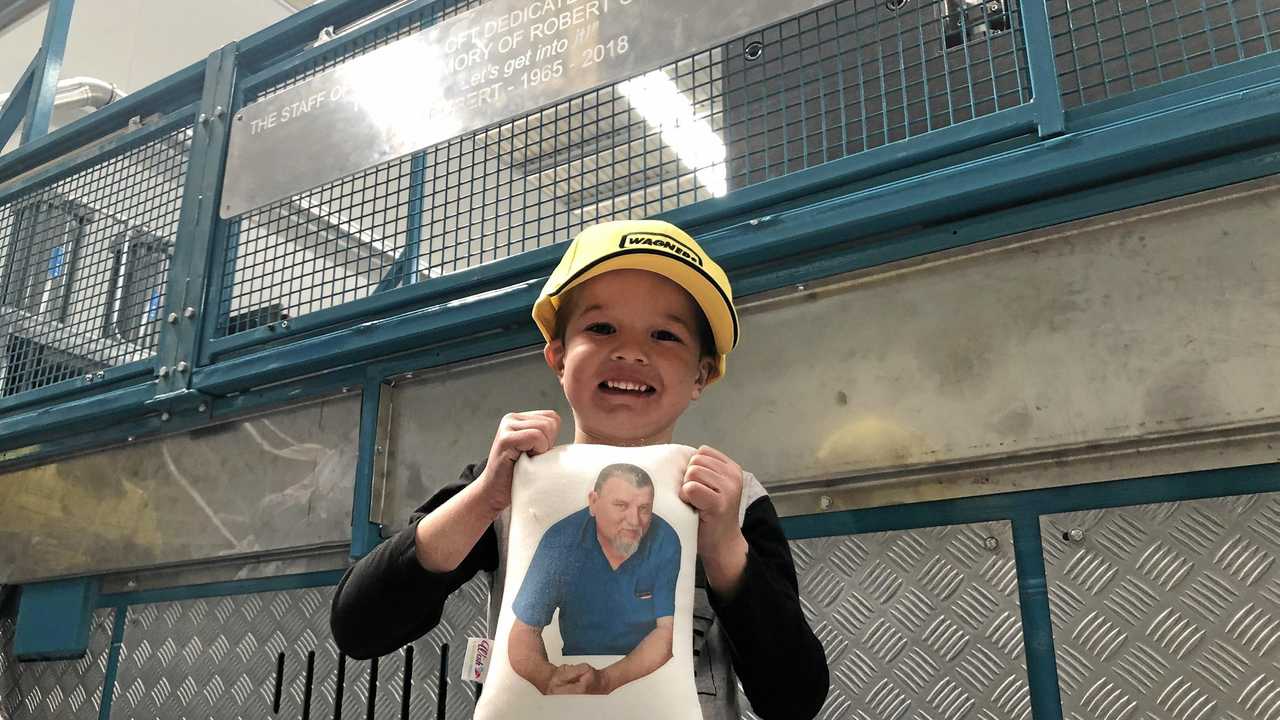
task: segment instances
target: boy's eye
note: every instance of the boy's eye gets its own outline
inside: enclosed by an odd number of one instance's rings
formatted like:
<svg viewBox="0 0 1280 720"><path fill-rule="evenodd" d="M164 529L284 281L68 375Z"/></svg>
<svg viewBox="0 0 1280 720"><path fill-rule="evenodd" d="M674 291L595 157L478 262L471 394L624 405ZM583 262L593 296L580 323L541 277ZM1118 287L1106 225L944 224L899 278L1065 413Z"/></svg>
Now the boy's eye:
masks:
<svg viewBox="0 0 1280 720"><path fill-rule="evenodd" d="M585 329L586 331L594 334L607 335L613 334L615 332L615 328L611 324L604 322L595 322L588 325Z"/></svg>
<svg viewBox="0 0 1280 720"><path fill-rule="evenodd" d="M671 331L665 330L658 330L653 333L653 338L662 341L667 341L682 342L682 338Z"/></svg>

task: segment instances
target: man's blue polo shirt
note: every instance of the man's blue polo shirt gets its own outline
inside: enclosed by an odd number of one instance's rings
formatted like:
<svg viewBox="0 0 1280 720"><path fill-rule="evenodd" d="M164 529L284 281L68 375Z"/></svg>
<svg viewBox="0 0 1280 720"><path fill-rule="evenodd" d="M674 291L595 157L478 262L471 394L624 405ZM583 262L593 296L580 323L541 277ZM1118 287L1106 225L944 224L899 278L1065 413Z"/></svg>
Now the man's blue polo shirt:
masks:
<svg viewBox="0 0 1280 720"><path fill-rule="evenodd" d="M547 625L558 606L564 655L628 655L655 626L657 618L674 615L675 586L679 574L681 549L678 535L667 522L655 514L635 553L614 570L601 549L594 519L586 508L553 524L543 535L512 607L516 615L524 623L537 628Z"/></svg>

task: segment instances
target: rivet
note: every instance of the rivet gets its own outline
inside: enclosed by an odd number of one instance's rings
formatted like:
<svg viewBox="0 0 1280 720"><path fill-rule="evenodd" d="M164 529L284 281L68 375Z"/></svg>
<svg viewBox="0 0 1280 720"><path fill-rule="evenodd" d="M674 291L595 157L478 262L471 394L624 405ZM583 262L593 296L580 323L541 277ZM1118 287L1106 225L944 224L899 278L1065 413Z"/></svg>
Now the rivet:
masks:
<svg viewBox="0 0 1280 720"><path fill-rule="evenodd" d="M92 374L86 374L83 379L83 382L86 384L90 383L94 380Z"/></svg>
<svg viewBox="0 0 1280 720"><path fill-rule="evenodd" d="M103 380L105 377L105 371L100 370L95 373L95 380Z"/></svg>
<svg viewBox="0 0 1280 720"><path fill-rule="evenodd" d="M983 542L984 547L989 551L995 552L999 547L999 540L994 537L986 537Z"/></svg>
<svg viewBox="0 0 1280 720"><path fill-rule="evenodd" d="M187 307L184 311L184 315L187 319L191 319L195 318L196 314L195 308L191 307Z"/></svg>
<svg viewBox="0 0 1280 720"><path fill-rule="evenodd" d="M819 498L818 505L820 510L826 510L832 507L833 501L831 497L826 495L824 495Z"/></svg>
<svg viewBox="0 0 1280 720"><path fill-rule="evenodd" d="M158 375L160 378L164 378L168 377L170 373L170 369L166 366L161 366L158 370Z"/></svg>
<svg viewBox="0 0 1280 720"><path fill-rule="evenodd" d="M375 448L375 453L378 454L383 454L384 450L383 446L379 445L378 444Z"/></svg>
<svg viewBox="0 0 1280 720"><path fill-rule="evenodd" d="M178 321L178 316L176 312L172 312L167 316L167 320L169 324L174 324Z"/></svg>
<svg viewBox="0 0 1280 720"><path fill-rule="evenodd" d="M131 443L135 441L135 436L131 435L127 437L127 442Z"/></svg>
<svg viewBox="0 0 1280 720"><path fill-rule="evenodd" d="M202 414L207 412L208 408L207 404L202 402L197 407L197 412Z"/></svg>
<svg viewBox="0 0 1280 720"><path fill-rule="evenodd" d="M161 413L160 418L161 422L167 422L172 418L169 412L166 411Z"/></svg>
<svg viewBox="0 0 1280 720"><path fill-rule="evenodd" d="M208 125L210 118L206 113L200 113L197 119L198 123L202 125Z"/></svg>
<svg viewBox="0 0 1280 720"><path fill-rule="evenodd" d="M1078 543L1083 541L1086 536L1082 528L1072 528L1063 535L1068 541Z"/></svg>
<svg viewBox="0 0 1280 720"><path fill-rule="evenodd" d="M219 105L215 107L213 114L214 118L221 118L225 113L224 107Z"/></svg>
<svg viewBox="0 0 1280 720"><path fill-rule="evenodd" d="M807 288L808 287L804 284L797 284L796 286L796 290L800 292L804 292Z"/></svg>
<svg viewBox="0 0 1280 720"><path fill-rule="evenodd" d="M189 368L189 364L185 361L179 361L176 366L176 370L180 373L185 373Z"/></svg>

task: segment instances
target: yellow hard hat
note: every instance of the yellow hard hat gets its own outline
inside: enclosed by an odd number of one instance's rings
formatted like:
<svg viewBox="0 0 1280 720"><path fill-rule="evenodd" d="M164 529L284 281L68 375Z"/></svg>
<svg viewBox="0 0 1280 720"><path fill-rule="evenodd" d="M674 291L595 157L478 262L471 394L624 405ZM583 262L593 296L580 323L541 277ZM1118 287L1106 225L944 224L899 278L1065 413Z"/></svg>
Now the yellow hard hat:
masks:
<svg viewBox="0 0 1280 720"><path fill-rule="evenodd" d="M708 381L713 381L724 375L727 355L738 342L739 327L730 284L725 273L686 232L668 222L657 220L626 220L596 224L581 231L574 239L544 286L532 310L533 319L548 342L554 339L557 313L565 293L580 283L606 272L622 269L636 269L654 272L675 282L690 294L706 317L714 339L717 367Z"/></svg>

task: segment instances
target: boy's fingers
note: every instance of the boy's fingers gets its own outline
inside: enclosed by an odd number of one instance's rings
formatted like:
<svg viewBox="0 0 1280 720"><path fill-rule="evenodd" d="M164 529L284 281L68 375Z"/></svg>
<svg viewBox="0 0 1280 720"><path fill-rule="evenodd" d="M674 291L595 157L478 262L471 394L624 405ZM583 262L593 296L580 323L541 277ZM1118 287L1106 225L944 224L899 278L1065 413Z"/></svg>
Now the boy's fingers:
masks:
<svg viewBox="0 0 1280 720"><path fill-rule="evenodd" d="M701 445L695 453L694 458L700 455L714 457L722 461L730 463L732 462L731 458L724 453L708 445Z"/></svg>
<svg viewBox="0 0 1280 720"><path fill-rule="evenodd" d="M681 499L699 511L716 511L722 503L721 495L705 485L697 482L687 482L682 485L680 492Z"/></svg>
<svg viewBox="0 0 1280 720"><path fill-rule="evenodd" d="M703 468L727 477L733 475L732 466L724 461L717 458L706 456L696 456L690 460L688 468Z"/></svg>
<svg viewBox="0 0 1280 720"><path fill-rule="evenodd" d="M695 482L705 486L713 492L720 493L723 488L725 481L721 475L710 469L698 466L700 467L690 467L686 470L685 477L686 482Z"/></svg>

